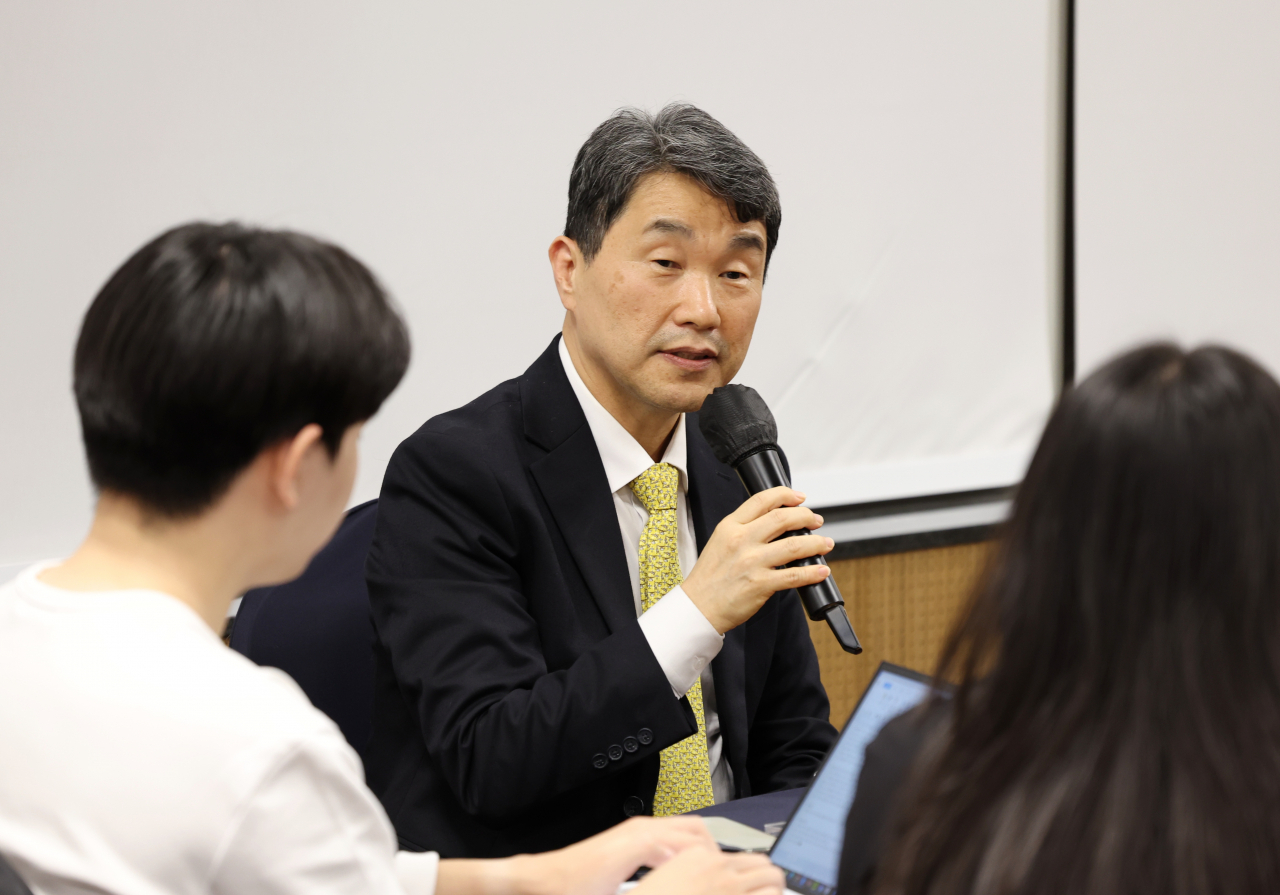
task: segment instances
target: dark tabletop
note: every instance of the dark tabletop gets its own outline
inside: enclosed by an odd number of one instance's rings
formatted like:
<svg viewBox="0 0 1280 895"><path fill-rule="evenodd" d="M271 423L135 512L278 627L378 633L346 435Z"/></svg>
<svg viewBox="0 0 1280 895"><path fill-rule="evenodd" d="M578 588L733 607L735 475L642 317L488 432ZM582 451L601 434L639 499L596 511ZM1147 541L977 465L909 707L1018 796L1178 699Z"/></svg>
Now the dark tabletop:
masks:
<svg viewBox="0 0 1280 895"><path fill-rule="evenodd" d="M699 810L693 813L704 816L719 816L728 818L762 831L766 824L785 822L806 790L802 788L794 788L731 801Z"/></svg>

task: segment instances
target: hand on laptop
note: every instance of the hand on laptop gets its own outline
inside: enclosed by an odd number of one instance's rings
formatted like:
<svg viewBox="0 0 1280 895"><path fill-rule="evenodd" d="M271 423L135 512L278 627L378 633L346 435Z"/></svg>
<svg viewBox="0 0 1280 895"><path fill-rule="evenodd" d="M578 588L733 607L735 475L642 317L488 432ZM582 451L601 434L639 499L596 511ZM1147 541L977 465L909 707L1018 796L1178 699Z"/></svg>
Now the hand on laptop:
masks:
<svg viewBox="0 0 1280 895"><path fill-rule="evenodd" d="M691 848L684 851L647 875L633 891L632 895L782 895L785 889L784 873L772 864L765 855L738 853L722 853L717 849Z"/></svg>
<svg viewBox="0 0 1280 895"><path fill-rule="evenodd" d="M665 865L676 855L691 851L719 853L717 845L699 817L635 817L597 835L565 848L537 855L521 855L510 859L510 868L516 884L506 891L571 895L614 895L621 883L631 877L639 867L657 867ZM646 892L666 891L659 888L648 888ZM726 888L725 893L740 891Z"/></svg>

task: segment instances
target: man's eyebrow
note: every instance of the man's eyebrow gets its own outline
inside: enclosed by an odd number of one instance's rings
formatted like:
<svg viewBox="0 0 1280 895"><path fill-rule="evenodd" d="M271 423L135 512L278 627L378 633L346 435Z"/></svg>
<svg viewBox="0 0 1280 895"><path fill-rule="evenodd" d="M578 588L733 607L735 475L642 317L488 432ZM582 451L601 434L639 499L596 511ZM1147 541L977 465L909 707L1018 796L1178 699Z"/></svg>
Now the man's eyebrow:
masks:
<svg viewBox="0 0 1280 895"><path fill-rule="evenodd" d="M645 232L655 231L674 234L687 239L693 238L695 234L692 228L676 220L664 218L659 218L654 221L646 228Z"/></svg>
<svg viewBox="0 0 1280 895"><path fill-rule="evenodd" d="M753 232L743 232L734 236L730 242L730 248L734 250L745 249L753 249L763 253L766 247L763 239L757 234Z"/></svg>
<svg viewBox="0 0 1280 895"><path fill-rule="evenodd" d="M693 229L687 225L677 220L665 218L660 218L655 220L646 227L645 232L660 232L673 234L686 239L692 239L696 235ZM757 234L753 232L747 231L735 235L730 241L729 248L734 251L741 250L753 250L763 253L766 249L765 241Z"/></svg>

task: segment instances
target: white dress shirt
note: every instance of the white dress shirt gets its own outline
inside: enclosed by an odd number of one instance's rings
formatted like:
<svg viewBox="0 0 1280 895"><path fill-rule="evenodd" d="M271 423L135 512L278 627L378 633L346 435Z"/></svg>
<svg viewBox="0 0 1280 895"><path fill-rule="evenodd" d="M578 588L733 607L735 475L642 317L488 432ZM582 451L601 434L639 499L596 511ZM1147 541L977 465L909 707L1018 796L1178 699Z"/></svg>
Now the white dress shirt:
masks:
<svg viewBox="0 0 1280 895"><path fill-rule="evenodd" d="M724 757L710 663L723 646L723 638L678 585L642 615L639 576L639 541L649 513L628 486L655 463L646 451L595 398L577 373L562 337L559 346L560 359L591 430L606 473L620 527L640 627L678 699L684 695L700 677L702 684L704 718L715 802L731 801L733 794L732 773ZM698 557L696 541L687 499L688 481L685 416L681 414L661 461L674 466L679 472L677 507L677 547L683 576L687 577Z"/></svg>
<svg viewBox="0 0 1280 895"><path fill-rule="evenodd" d="M62 590L40 582L37 565L0 590L0 850L37 894L108 892L116 895L312 895L316 893L432 893L439 863L435 853L398 853L394 830L378 801L364 784L360 760L333 723L313 706L284 672L259 667L226 646L189 607L166 594L142 590L88 593Z"/></svg>

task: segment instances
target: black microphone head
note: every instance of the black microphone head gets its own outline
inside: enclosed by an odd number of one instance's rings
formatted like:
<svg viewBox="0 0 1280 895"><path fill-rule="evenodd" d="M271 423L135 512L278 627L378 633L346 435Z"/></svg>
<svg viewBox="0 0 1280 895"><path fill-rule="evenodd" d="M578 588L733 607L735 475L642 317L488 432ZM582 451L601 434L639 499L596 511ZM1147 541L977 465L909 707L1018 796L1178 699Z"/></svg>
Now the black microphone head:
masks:
<svg viewBox="0 0 1280 895"><path fill-rule="evenodd" d="M732 384L717 388L705 399L699 413L699 424L701 432L720 461L735 468L743 459L762 450L770 449L777 450L777 427L773 416L766 404L754 389L743 385Z"/></svg>

